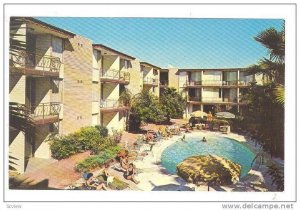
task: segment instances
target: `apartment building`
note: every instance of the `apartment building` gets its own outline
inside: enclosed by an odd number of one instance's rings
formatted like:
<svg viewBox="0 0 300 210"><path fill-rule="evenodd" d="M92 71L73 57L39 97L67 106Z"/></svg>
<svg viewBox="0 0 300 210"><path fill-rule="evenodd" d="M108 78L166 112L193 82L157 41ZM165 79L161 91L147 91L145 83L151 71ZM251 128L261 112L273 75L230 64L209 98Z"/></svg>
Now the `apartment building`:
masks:
<svg viewBox="0 0 300 210"><path fill-rule="evenodd" d="M48 143L46 141L49 136L59 132L59 123L63 118L62 94L64 75L64 52L70 50L64 48L65 42L76 35L75 34L41 22L32 18L11 18L10 29L10 40L9 85L10 117L9 154L12 162L11 166L21 172L23 172L30 157L45 158L50 158L51 156Z"/></svg>
<svg viewBox="0 0 300 210"><path fill-rule="evenodd" d="M153 94L158 97L160 96L160 72L161 68L146 62L140 62L142 75L143 86L143 90L145 90L149 91L149 93Z"/></svg>
<svg viewBox="0 0 300 210"><path fill-rule="evenodd" d="M93 44L93 53L94 57L93 68L97 71L99 71L100 77L100 122L99 124L108 128L109 132L112 132L116 130L125 130L126 122L125 114L128 110L128 108L120 99L120 97L125 90L126 86L130 83L131 79L130 73L132 68L132 61L136 59L131 56L108 47L101 44Z"/></svg>
<svg viewBox="0 0 300 210"><path fill-rule="evenodd" d="M189 117L191 112L199 110L206 112L212 112L216 111L216 107L222 111L229 110L232 108L236 108L239 113L241 111L242 107L246 105L242 97L245 91L250 85L255 79L253 75L248 75L244 68L232 68L230 69L179 69L175 72L173 68L172 74L178 75L177 85L178 84L177 89L182 92L183 95L186 99L188 104L186 108L185 116Z"/></svg>
<svg viewBox="0 0 300 210"><path fill-rule="evenodd" d="M11 18L10 31L9 96L10 105L9 154L13 163L11 165L20 172L24 172L29 159L33 157L51 159L51 153L47 140L50 136L58 134L65 135L77 131L82 127L100 125L107 127L109 132L125 130L126 120L125 114L130 108L120 100L123 93L127 88L134 96L145 89L159 98L167 87L175 88L188 102L185 113L185 117L189 117L190 113L197 110L201 110L207 112L212 111L217 106L223 110L228 110L234 106L239 111L246 105L242 100L243 92L255 78L246 74L245 69L181 69L173 68L163 69L147 62L141 62L136 58L101 44L95 44L89 39L29 17Z"/></svg>
<svg viewBox="0 0 300 210"><path fill-rule="evenodd" d="M51 159L51 154L48 140L50 136L58 134L65 135L77 131L82 127L100 125L107 127L110 132L117 130L124 130L126 124L124 115L128 108L118 100L130 81L130 75L131 63L135 58L99 44L93 44L91 40L34 19L35 18L12 18L10 30L11 35L9 75L10 81L9 93L10 107L10 144L9 149L10 155L13 160L13 167L20 172L24 172L29 159L33 157ZM140 65L135 62L135 67ZM140 74L140 69L135 70Z"/></svg>

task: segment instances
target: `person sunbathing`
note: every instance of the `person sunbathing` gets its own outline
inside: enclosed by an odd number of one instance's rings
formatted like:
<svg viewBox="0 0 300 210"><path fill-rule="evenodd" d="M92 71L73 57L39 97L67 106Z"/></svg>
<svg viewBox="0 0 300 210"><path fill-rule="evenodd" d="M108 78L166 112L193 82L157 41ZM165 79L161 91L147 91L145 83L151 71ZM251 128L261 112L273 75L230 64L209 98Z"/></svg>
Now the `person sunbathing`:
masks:
<svg viewBox="0 0 300 210"><path fill-rule="evenodd" d="M124 178L128 180L132 181L136 184L140 183L139 182L139 181L136 180L134 176L135 176L136 172L135 173L135 168L133 163L130 163L129 166L126 171L124 175Z"/></svg>
<svg viewBox="0 0 300 210"><path fill-rule="evenodd" d="M86 185L88 189L94 189L99 190L104 189L102 190L107 190L107 188L105 182L101 182L95 177L94 177L93 173L88 173L86 179L87 177L86 184Z"/></svg>
<svg viewBox="0 0 300 210"><path fill-rule="evenodd" d="M153 141L154 137L154 134L151 132L147 132L146 136L146 140L147 142L152 141Z"/></svg>
<svg viewBox="0 0 300 210"><path fill-rule="evenodd" d="M120 157L120 165L122 169L127 170L129 165L129 163L128 156L124 157Z"/></svg>

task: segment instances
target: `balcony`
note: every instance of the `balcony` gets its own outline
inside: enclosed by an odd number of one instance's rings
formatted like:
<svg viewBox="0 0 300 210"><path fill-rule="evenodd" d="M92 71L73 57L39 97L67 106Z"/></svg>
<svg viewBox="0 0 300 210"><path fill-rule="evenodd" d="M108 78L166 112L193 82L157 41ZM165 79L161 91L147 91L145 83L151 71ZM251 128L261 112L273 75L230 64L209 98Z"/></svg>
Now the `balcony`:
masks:
<svg viewBox="0 0 300 210"><path fill-rule="evenodd" d="M112 83L125 84L129 84L130 80L130 73L128 72L123 72L118 70L112 69L108 69L110 70L101 70L100 73L100 79L102 83Z"/></svg>
<svg viewBox="0 0 300 210"><path fill-rule="evenodd" d="M18 51L12 51L11 49L10 54L10 72L13 74L19 74L26 75L34 77L46 77L59 78L60 69L62 64L62 63L59 57L57 57L35 53L20 50Z"/></svg>
<svg viewBox="0 0 300 210"><path fill-rule="evenodd" d="M30 117L34 120L34 124L37 125L53 123L59 121L59 115L61 108L60 103L58 102L51 102L47 103L42 103L36 106L32 106L31 108L31 112Z"/></svg>
<svg viewBox="0 0 300 210"><path fill-rule="evenodd" d="M230 105L235 105L237 104L237 100L236 99L232 100L230 100L227 98L223 98L207 97L201 97L203 98L197 97L189 97L188 103L191 104L209 104Z"/></svg>
<svg viewBox="0 0 300 210"><path fill-rule="evenodd" d="M103 100L104 99L100 100L100 111L103 113L116 112L125 111L129 109L129 108L122 103L121 104L119 100L111 99L107 99Z"/></svg>
<svg viewBox="0 0 300 210"><path fill-rule="evenodd" d="M213 80L209 80L195 81L189 80L191 81L187 81L184 85L184 87L191 88L209 87L221 87L225 88L242 87L247 87L249 86L251 82L247 81L227 81Z"/></svg>
<svg viewBox="0 0 300 210"><path fill-rule="evenodd" d="M159 83L160 88L167 88L169 83L169 81L167 80L160 80L160 85Z"/></svg>
<svg viewBox="0 0 300 210"><path fill-rule="evenodd" d="M22 128L21 130L29 126L33 126L42 125L53 123L59 121L59 115L61 108L60 103L56 102L42 103L36 106L34 106L28 107L23 104L20 104L12 102L10 104L10 125L14 126L15 127Z"/></svg>
<svg viewBox="0 0 300 210"><path fill-rule="evenodd" d="M191 104L202 104L201 99L200 97L190 97L189 95L188 99L188 103Z"/></svg>
<svg viewBox="0 0 300 210"><path fill-rule="evenodd" d="M154 87L158 86L158 80L155 78L144 78L143 81L144 86L149 86Z"/></svg>

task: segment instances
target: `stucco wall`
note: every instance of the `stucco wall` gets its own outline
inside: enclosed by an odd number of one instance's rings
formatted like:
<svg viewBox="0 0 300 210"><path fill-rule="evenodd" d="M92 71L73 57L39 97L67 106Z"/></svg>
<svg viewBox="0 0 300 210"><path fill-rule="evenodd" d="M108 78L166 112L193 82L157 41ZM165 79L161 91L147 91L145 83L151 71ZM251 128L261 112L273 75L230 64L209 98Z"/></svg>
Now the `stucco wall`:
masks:
<svg viewBox="0 0 300 210"><path fill-rule="evenodd" d="M92 78L93 50L91 41L80 36L76 36L69 40L71 46L67 46L69 50L64 50L64 61L65 65L64 74L64 117L61 123L62 134L67 134L79 130L81 127L90 126L92 122L92 104L93 98L92 83L93 85Z"/></svg>
<svg viewBox="0 0 300 210"><path fill-rule="evenodd" d="M131 95L135 95L141 92L143 83L143 79L140 66L140 62L138 60L135 60L131 61L131 67L128 71L130 74L130 83L125 87L133 94Z"/></svg>

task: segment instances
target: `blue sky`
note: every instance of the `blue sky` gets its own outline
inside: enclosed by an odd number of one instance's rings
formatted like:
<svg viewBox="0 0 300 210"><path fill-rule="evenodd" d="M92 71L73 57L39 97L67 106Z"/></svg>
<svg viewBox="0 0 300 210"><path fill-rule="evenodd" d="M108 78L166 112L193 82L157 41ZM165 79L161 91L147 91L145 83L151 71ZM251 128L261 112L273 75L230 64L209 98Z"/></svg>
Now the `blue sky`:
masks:
<svg viewBox="0 0 300 210"><path fill-rule="evenodd" d="M73 32L79 35L89 38L95 43L99 43L133 56L139 59L164 68L169 66L173 66L179 68L229 68L246 67L257 62L261 58L267 55L267 50L252 38L265 29L271 27L281 31L283 20L273 19L187 19L165 18L70 18L63 17L61 18L40 17L38 19L56 26Z"/></svg>

